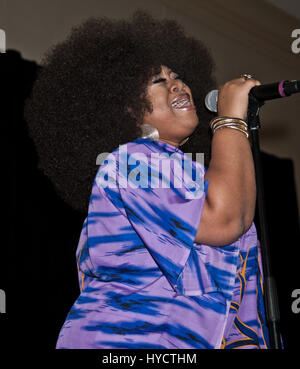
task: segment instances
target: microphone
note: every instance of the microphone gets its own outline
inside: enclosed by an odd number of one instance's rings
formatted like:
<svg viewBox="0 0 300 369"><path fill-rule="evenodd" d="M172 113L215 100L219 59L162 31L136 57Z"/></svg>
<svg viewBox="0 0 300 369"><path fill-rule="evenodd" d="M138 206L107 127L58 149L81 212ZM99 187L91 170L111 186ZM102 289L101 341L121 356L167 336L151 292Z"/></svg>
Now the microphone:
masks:
<svg viewBox="0 0 300 369"><path fill-rule="evenodd" d="M261 102L278 98L287 97L292 94L300 92L300 81L294 80L288 81L290 80L282 80L284 81L263 85L255 86L249 91L249 95L252 95L257 100ZM217 112L218 90L212 90L206 95L205 100L205 105L207 109L213 112Z"/></svg>

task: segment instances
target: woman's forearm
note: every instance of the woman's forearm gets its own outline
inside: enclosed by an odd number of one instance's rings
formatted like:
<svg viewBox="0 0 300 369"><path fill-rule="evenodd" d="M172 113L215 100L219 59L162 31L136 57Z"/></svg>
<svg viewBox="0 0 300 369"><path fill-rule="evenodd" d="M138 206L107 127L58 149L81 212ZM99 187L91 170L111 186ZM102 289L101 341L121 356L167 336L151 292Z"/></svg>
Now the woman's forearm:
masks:
<svg viewBox="0 0 300 369"><path fill-rule="evenodd" d="M255 212L256 194L256 190L254 166L251 148L249 141L243 133L229 128L224 128L216 131L213 137L212 142L211 161L206 173L205 178L210 180L208 188L206 201L208 206L215 211L218 221L228 224L238 224L241 228L241 232L246 231L251 225Z"/></svg>

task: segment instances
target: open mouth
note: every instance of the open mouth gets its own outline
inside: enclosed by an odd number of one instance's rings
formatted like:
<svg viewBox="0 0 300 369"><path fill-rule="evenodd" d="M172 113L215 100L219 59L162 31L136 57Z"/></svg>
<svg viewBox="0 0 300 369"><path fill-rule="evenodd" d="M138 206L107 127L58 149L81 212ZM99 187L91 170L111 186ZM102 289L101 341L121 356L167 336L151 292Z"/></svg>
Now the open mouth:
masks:
<svg viewBox="0 0 300 369"><path fill-rule="evenodd" d="M188 94L184 94L177 97L177 98L173 100L172 104L171 104L174 109L179 109L183 108L192 107L193 105L190 100L190 96Z"/></svg>

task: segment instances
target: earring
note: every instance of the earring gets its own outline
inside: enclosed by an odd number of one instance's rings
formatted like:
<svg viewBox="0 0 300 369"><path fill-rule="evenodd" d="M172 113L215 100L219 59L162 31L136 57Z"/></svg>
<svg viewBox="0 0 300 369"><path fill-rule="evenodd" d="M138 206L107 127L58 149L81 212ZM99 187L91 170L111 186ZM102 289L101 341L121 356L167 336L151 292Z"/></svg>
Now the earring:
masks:
<svg viewBox="0 0 300 369"><path fill-rule="evenodd" d="M182 142L180 142L179 146L181 146L185 144L189 139L189 137L185 138Z"/></svg>
<svg viewBox="0 0 300 369"><path fill-rule="evenodd" d="M159 140L159 133L157 129L153 126L149 124L143 124L140 126L142 133L140 137L141 138L148 138L154 140Z"/></svg>

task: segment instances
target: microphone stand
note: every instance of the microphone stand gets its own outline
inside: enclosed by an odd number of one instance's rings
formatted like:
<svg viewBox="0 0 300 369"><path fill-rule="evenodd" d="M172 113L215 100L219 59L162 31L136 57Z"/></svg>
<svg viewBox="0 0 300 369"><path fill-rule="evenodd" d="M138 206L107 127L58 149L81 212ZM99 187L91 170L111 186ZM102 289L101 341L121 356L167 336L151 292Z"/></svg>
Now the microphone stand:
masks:
<svg viewBox="0 0 300 369"><path fill-rule="evenodd" d="M253 95L249 94L248 121L248 127L250 131L250 135L252 142L252 152L254 161L256 178L259 221L261 232L261 246L262 262L264 281L264 298L266 319L269 330L270 346L271 349L282 349L279 325L280 316L275 279L273 278L272 273L270 259L270 245L267 221L266 216L265 199L263 181L263 173L260 153L258 129L260 126L259 111L264 102L257 100Z"/></svg>

